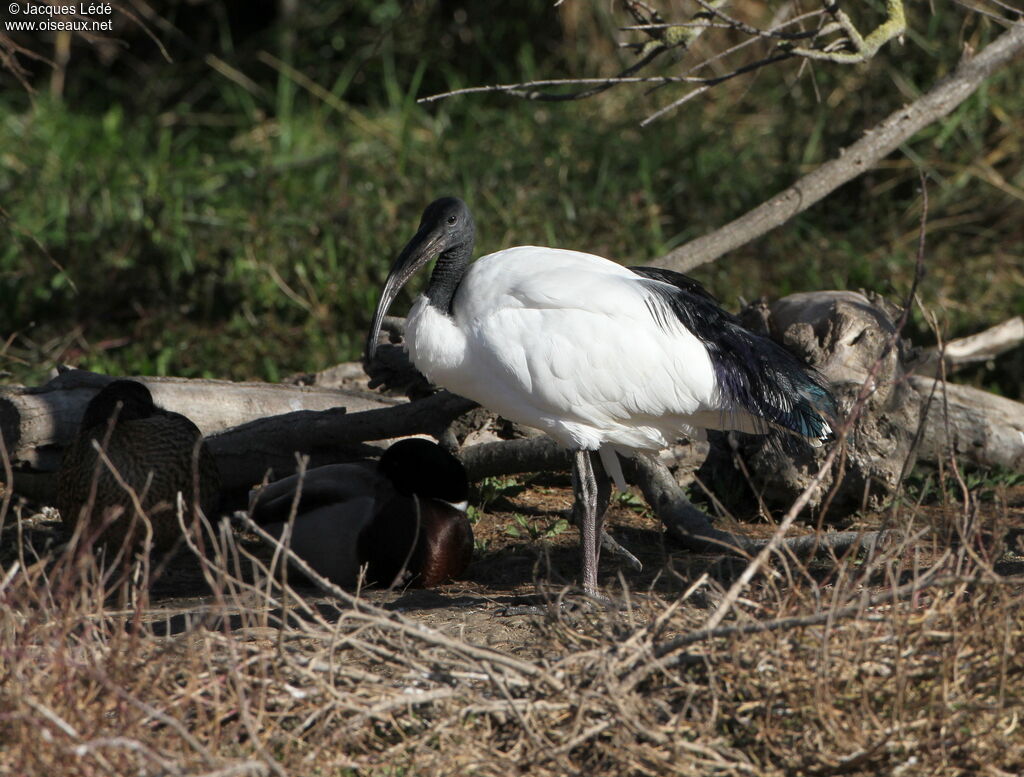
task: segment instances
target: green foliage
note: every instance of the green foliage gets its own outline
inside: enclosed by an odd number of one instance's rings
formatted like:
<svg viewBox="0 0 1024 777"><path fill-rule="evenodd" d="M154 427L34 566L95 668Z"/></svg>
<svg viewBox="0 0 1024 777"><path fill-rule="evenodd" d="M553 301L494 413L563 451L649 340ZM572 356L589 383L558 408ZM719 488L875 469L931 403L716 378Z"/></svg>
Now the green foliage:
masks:
<svg viewBox="0 0 1024 777"><path fill-rule="evenodd" d="M514 525L507 527L505 531L510 536L516 538L527 538L533 541L556 537L567 531L570 525L566 519L560 518L543 524L535 520L530 519L520 514L513 514Z"/></svg>
<svg viewBox="0 0 1024 777"><path fill-rule="evenodd" d="M580 248L631 263L643 262L742 213L826 158L955 64L963 14L946 8L910 21L917 35L864 68L813 67L813 79L781 66L709 93L706 100L641 130L637 122L664 98L621 89L582 103L531 103L485 94L420 106L414 97L458 86L606 71L616 54L597 45L608 26L604 9L569 22L548 1L514 5L508 13L425 3L362 2L303 2L293 18L233 17L219 1L202 6L210 15L173 3L166 14L192 43L168 39L175 62L167 64L144 36L130 42L141 71L120 57L105 66L76 48L63 103L9 89L0 98L0 221L9 228L0 248L0 331L6 336L1 366L20 381L37 382L58 360L108 372L275 379L357 357L381 281L428 200L448 192L464 197L477 215L480 253L515 244L544 243ZM929 277L922 292L951 336L1023 311L1021 198L1024 92L1020 69L1008 69L880 169L852 183L781 230L697 273L730 309L744 299L826 287L863 287L900 295L910 283L920 207L917 165L930 175ZM979 49L994 33L983 22L962 33ZM1021 383L1013 374L996 374L996 387L1013 396ZM229 68L210 67L207 50Z"/></svg>
<svg viewBox="0 0 1024 777"><path fill-rule="evenodd" d="M486 477L475 484L475 493L471 499L478 507L479 512L486 512L492 503L500 499L508 499L524 491L526 487L513 477Z"/></svg>
<svg viewBox="0 0 1024 777"><path fill-rule="evenodd" d="M613 498L614 504L620 508L628 509L637 514L649 517L653 515L652 511L645 501L638 495L632 491L622 491L616 493Z"/></svg>
<svg viewBox="0 0 1024 777"><path fill-rule="evenodd" d="M965 487L975 500L982 502L993 502L999 490L1024 484L1024 473L997 468L992 470L973 470L962 473L960 480L951 472L938 473L931 470L916 470L904 481L906 497L911 504L959 503L963 500Z"/></svg>

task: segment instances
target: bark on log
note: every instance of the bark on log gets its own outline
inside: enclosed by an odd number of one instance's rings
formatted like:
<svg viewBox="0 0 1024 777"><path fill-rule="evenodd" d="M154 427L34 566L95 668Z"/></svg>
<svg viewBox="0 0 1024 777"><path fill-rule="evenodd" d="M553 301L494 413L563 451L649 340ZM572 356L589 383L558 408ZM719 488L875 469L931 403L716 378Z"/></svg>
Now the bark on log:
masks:
<svg viewBox="0 0 1024 777"><path fill-rule="evenodd" d="M802 356L829 379L843 415L848 414L877 360L881 360L862 414L844 443L847 447L832 477L811 502L813 508L823 505L831 493L831 518L840 518L858 509L875 509L888 502L917 459L936 464L947 459L951 443L962 463L983 468L998 466L1024 471L1024 405L969 387L946 383L949 416L948 427L940 393L922 422L921 414L934 379L909 375L909 367L937 368L928 353L901 341L886 353L899 311L881 299L852 292L825 291L791 295L772 304L756 303L741 314L748 326L762 331ZM744 515L759 505L776 510L792 502L818 470L828 448L781 452L758 437L713 435L712 453L699 474L731 511ZM1014 343L1020 323L1013 319L978 335L951 342L950 361L973 359L974 354L996 355Z"/></svg>
<svg viewBox="0 0 1024 777"><path fill-rule="evenodd" d="M641 489L647 502L666 528L666 536L678 546L694 552L709 553L728 553L745 557L753 556L762 550L769 540L756 540L719 529L711 525L709 518L688 500L673 475L661 461L647 456L637 456L625 470L627 477ZM884 532L838 532L826 531L791 537L780 542L780 549L796 557L809 557L818 553L840 555L862 547L871 548L881 539Z"/></svg>
<svg viewBox="0 0 1024 777"><path fill-rule="evenodd" d="M223 429L208 440L221 468L228 507L244 507L247 491L271 470L276 478L293 472L298 452L309 456L311 466L377 455L380 449L366 443L428 433L461 449L472 479L524 471L568 470L568 457L546 438L504 441L490 445L469 445L471 441L521 433L481 410L466 416L475 404L444 391L413 402L355 391L340 391L279 385L142 378L161 405L193 417L204 430ZM892 311L881 301L850 292L823 292L790 296L771 305L756 305L746 311L746 324L770 334L810 360L832 381L841 402L850 403L892 334ZM845 477L837 495L837 513L883 501L894 491L906 462L911 462L919 410L933 383L926 377L907 378L902 365L921 361L919 352L902 344L886 356L865 414L849 442ZM39 471L55 469L89 399L111 377L70 370L41 387L0 389L0 427L11 463L17 467L14 491L45 503L53 482ZM932 402L919 450L925 461L944 461L951 444L963 463L1024 470L1024 405L963 386L947 384L948 430L941 401ZM748 477L734 468L735 447L768 509L784 509L817 469L814 452L794 456L761 446L758 438L746 438L735 446L719 437L713 445L683 442L661 453L660 461L676 470L676 482L687 479L706 460L700 475L731 510L747 514L754 503L736 496L750 491ZM668 508L660 511L667 525L687 530L675 533L697 536L700 528L683 506L682 519ZM392 351L390 373L408 380L411 367L399 348L384 346ZM333 369L343 382L358 381L358 365L346 364ZM655 504L660 497L649 474L633 478L639 484L647 476L646 496ZM296 407L329 409L275 414L274 410ZM350 413L336 406L343 403L350 408L374 408ZM225 430L237 418L254 419ZM455 418L461 427L452 435Z"/></svg>
<svg viewBox="0 0 1024 777"><path fill-rule="evenodd" d="M303 411L256 420L206 438L220 468L222 488L230 505L237 506L251 486L262 481L268 470L273 470L274 479L292 474L297 466L296 452L310 456L310 466L346 461L379 454L379 450L363 444L372 441L381 441L418 434L427 434L440 438L452 421L473 408L477 404L446 392L439 392L426 399L349 414L341 408L324 411Z"/></svg>
<svg viewBox="0 0 1024 777"><path fill-rule="evenodd" d="M952 340L946 343L940 354L939 349L933 348L923 352L919 360L907 366L908 370L920 375L941 376L943 366L940 362L940 356L947 372L968 364L988 361L1024 343L1024 318L1017 316L976 334Z"/></svg>
<svg viewBox="0 0 1024 777"><path fill-rule="evenodd" d="M919 452L921 457L932 462L948 461L950 453L955 453L961 463L965 461L980 468L1000 467L1024 473L1024 403L1014 401L968 386L941 382L925 376L912 376L909 381L927 407L927 415Z"/></svg>
<svg viewBox="0 0 1024 777"><path fill-rule="evenodd" d="M568 452L545 434L527 438L484 443L464 447L459 454L472 483L488 477L543 471L570 471L572 463ZM657 458L661 465L678 471L676 477L677 488L683 483L692 479L692 474L706 458L709 447L706 443L692 443L684 442L662 452ZM622 463L628 482L639 484L633 460L622 459Z"/></svg>
<svg viewBox="0 0 1024 777"><path fill-rule="evenodd" d="M689 501L678 481L667 465L664 457L653 457L642 455L622 462L626 479L639 488L656 516L665 526L667 535L676 546L696 552L711 553L730 553L742 556L756 554L765 544L766 540L754 540L715 528L708 516ZM550 438L542 436L531 438L476 445L462 450L461 457L472 482L490 476L549 470L568 470L571 466L571 457ZM844 532L824 532L790 538L782 546L796 556L808 556L819 552L844 553L856 546L867 545L878 540L878 533Z"/></svg>
<svg viewBox="0 0 1024 777"><path fill-rule="evenodd" d="M790 295L770 305L757 303L741 314L748 326L760 330L801 356L827 378L838 401L842 421L848 414L877 360L881 360L866 406L845 442L847 450L833 474L811 500L812 510L822 505L835 485L831 503L838 517L859 509L874 508L886 502L915 461L914 438L918 423L919 402L916 393L907 385L902 365L912 349L901 342L886 352L894 333L893 314L884 303L854 292L830 291ZM761 504L769 509L785 508L800 494L816 474L829 448L813 448L796 443L784 452L762 438L736 435L731 441L718 434L713 440L719 443L700 474L731 510L744 515Z"/></svg>
<svg viewBox="0 0 1024 777"><path fill-rule="evenodd" d="M132 377L150 388L157 405L187 415L206 436L258 419L290 412L325 410L343 407L352 412L389 407L404 400L369 393L287 385L173 378ZM44 471L57 469L65 446L76 432L86 405L97 392L114 378L81 370L66 370L40 387L7 387L0 390L0 430L12 467Z"/></svg>
<svg viewBox="0 0 1024 777"><path fill-rule="evenodd" d="M247 491L269 474L278 479L294 472L297 465L296 453L310 456L310 467L379 455L379 447L367 445L370 441L383 441L416 434L429 434L440 438L453 420L476 407L474 403L446 392L439 393L413 403L403 402L360 412L349 413L343 408L336 407L323 411L301 411L258 419L205 438L220 468L223 502L222 509L245 508ZM52 472L16 472L12 490L21 495L45 503L53 503L46 498L53 492Z"/></svg>

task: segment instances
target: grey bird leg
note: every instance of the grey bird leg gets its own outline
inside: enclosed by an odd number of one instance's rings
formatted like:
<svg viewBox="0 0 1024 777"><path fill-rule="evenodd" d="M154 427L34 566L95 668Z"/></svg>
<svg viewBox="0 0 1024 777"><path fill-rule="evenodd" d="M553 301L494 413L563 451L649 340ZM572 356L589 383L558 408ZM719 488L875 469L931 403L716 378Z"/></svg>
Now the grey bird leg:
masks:
<svg viewBox="0 0 1024 777"><path fill-rule="evenodd" d="M638 558L625 547L619 543L606 531L602 529L600 533L600 543L602 550L613 555L635 572L639 573L643 571L643 564Z"/></svg>
<svg viewBox="0 0 1024 777"><path fill-rule="evenodd" d="M599 559L602 548L624 562L638 572L642 570L642 565L637 558L608 534L602 527L611 496L611 481L605 470L598 451L590 452L591 465L597 485L596 502L596 527L598 542L597 555Z"/></svg>
<svg viewBox="0 0 1024 777"><path fill-rule="evenodd" d="M591 463L597 485L597 520L602 527L597 530L599 545L598 556L602 552L609 553L637 573L642 572L643 566L639 559L626 548L615 540L603 527L603 520L610 502L611 492L611 481L605 471L598 452L591 452ZM569 517L577 529L581 529L578 512L574 504L573 509Z"/></svg>
<svg viewBox="0 0 1024 777"><path fill-rule="evenodd" d="M612 488L611 480L605 470L598 452L594 451L590 455L592 467L597 486L596 513L597 534L599 545L597 553L599 559L602 550L611 554L638 573L642 572L643 566L637 557L613 538L603 527L604 520L610 500Z"/></svg>
<svg viewBox="0 0 1024 777"><path fill-rule="evenodd" d="M597 452L573 451L572 481L574 496L572 519L580 531L583 573L583 586L585 594L591 599L607 604L609 600L598 592L597 577L599 555L602 547L611 552L624 558L627 563L634 564L638 570L642 568L638 560L608 535L602 528L603 518L611 496L611 483L605 472ZM509 616L529 614L542 614L547 611L547 606L505 606L503 614Z"/></svg>
<svg viewBox="0 0 1024 777"><path fill-rule="evenodd" d="M584 592L589 596L597 596L597 574L600 546L599 542L598 485L594 472L589 451L577 450L574 454L573 472L574 510L581 535L583 578Z"/></svg>

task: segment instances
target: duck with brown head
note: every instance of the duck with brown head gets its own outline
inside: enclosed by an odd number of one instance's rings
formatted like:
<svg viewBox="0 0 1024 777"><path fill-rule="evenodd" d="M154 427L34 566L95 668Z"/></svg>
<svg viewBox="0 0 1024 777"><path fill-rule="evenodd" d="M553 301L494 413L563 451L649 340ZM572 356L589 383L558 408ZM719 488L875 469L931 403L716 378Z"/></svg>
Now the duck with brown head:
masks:
<svg viewBox="0 0 1024 777"><path fill-rule="evenodd" d="M366 583L391 587L404 583L427 588L459 576L470 563L473 547L473 532L466 512L468 489L466 473L458 459L429 440L410 438L394 443L377 462L358 462L323 466L269 484L254 494L252 519L276 537L282 536L293 509L295 517L290 540L291 549L319 574L341 586L355 586L364 567Z"/></svg>

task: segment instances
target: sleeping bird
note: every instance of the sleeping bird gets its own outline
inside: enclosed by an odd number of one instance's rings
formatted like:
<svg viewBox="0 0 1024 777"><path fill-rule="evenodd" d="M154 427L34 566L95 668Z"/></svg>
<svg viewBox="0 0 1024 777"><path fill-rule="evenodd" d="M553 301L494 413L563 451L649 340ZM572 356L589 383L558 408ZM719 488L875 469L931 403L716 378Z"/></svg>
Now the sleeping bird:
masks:
<svg viewBox="0 0 1024 777"><path fill-rule="evenodd" d="M473 531L467 515L468 480L459 459L429 440L408 437L391 445L377 462L356 462L323 466L273 482L253 493L252 519L276 537L281 538L294 511L290 548L319 574L341 586L354 587L365 567L365 582L388 587L405 583L426 588L459 576L469 564L473 549Z"/></svg>
<svg viewBox="0 0 1024 777"><path fill-rule="evenodd" d="M169 551L181 534L177 509L178 493L184 498L186 522L192 518L191 505L196 505L208 516L214 515L218 504L220 479L217 465L195 424L183 415L157 407L148 388L135 380L114 380L94 396L85 410L78 432L64 454L58 474L58 506L63 522L71 529L81 528L83 535L115 550L125 546L136 550L147 533L147 519L152 531L152 547L157 554Z"/></svg>

